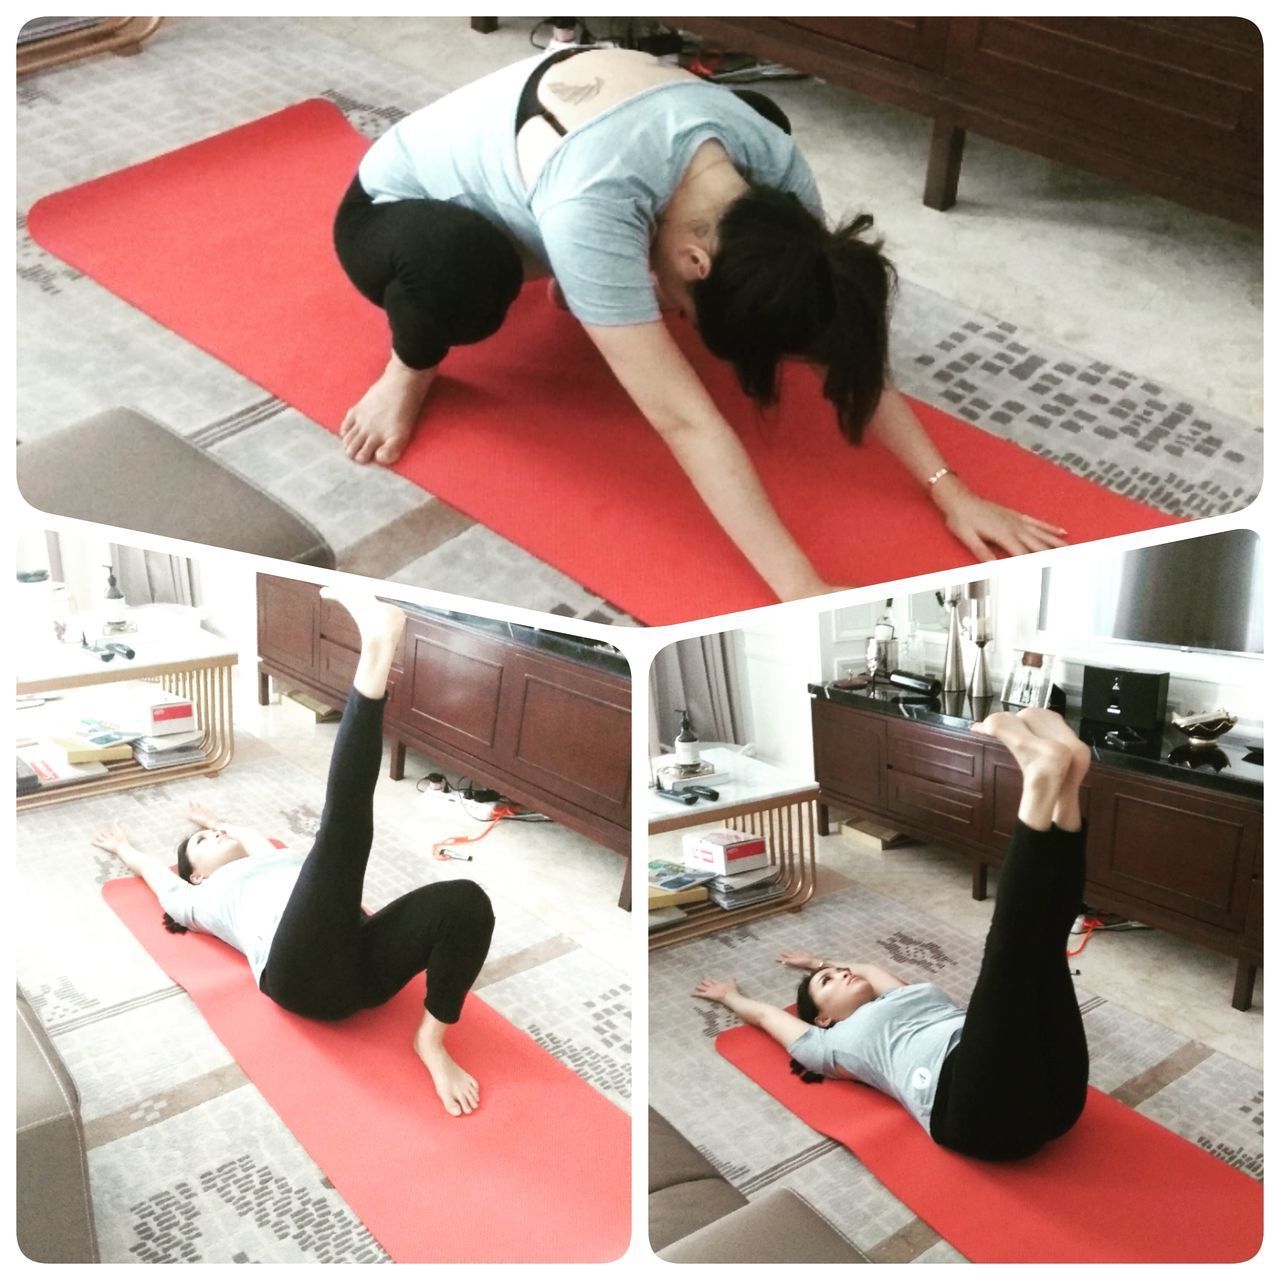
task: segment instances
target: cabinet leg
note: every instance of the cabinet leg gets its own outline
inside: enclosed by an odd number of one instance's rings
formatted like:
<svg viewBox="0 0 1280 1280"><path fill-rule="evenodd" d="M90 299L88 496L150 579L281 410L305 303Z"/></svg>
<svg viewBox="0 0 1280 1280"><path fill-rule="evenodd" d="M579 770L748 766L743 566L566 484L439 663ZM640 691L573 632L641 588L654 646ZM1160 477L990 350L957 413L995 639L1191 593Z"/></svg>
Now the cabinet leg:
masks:
<svg viewBox="0 0 1280 1280"><path fill-rule="evenodd" d="M817 812L816 816L817 828L817 834L824 837L830 835L830 826L829 821L830 817L829 806L823 802L819 801L817 805Z"/></svg>
<svg viewBox="0 0 1280 1280"><path fill-rule="evenodd" d="M495 17L470 17L470 26L473 31L483 34L489 34L496 30L498 26L498 19Z"/></svg>
<svg viewBox="0 0 1280 1280"><path fill-rule="evenodd" d="M988 894L988 868L986 863L974 859L972 866L972 898L977 901L984 901Z"/></svg>
<svg viewBox="0 0 1280 1280"><path fill-rule="evenodd" d="M1233 992L1232 1007L1245 1012L1251 1008L1258 965L1242 958L1237 961L1236 979Z"/></svg>
<svg viewBox="0 0 1280 1280"><path fill-rule="evenodd" d="M618 904L623 910L632 911L631 875L632 871L631 857L627 855L624 875L621 887Z"/></svg>
<svg viewBox="0 0 1280 1280"><path fill-rule="evenodd" d="M389 777L394 781L402 780L405 774L406 752L406 745L401 741L392 739L390 743L389 762Z"/></svg>
<svg viewBox="0 0 1280 1280"><path fill-rule="evenodd" d="M261 706L268 706L270 702L270 675L265 671L260 669L258 673L258 704Z"/></svg>
<svg viewBox="0 0 1280 1280"><path fill-rule="evenodd" d="M934 124L923 201L926 207L945 212L955 204L965 140L965 130L958 127L947 117L937 117Z"/></svg>

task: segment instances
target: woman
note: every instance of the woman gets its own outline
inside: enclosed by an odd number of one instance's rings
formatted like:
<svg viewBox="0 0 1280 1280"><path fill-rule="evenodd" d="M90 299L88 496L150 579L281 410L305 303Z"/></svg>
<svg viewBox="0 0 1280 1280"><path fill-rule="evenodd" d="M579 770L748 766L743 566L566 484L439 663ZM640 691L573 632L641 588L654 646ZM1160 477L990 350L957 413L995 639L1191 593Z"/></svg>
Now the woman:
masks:
<svg viewBox="0 0 1280 1280"><path fill-rule="evenodd" d="M787 133L785 115L760 95L740 95L631 50L571 49L501 70L400 121L369 149L339 210L334 233L338 257L357 289L387 312L393 348L385 371L347 415L340 430L348 456L358 462L394 463L410 439L445 354L452 345L478 342L497 330L526 276L553 275L552 291L578 319L631 399L664 440L718 522L779 598L787 600L830 591L774 511L744 448L667 330L660 313L670 308L690 315L712 353L732 363L743 390L763 405L775 399L780 361L790 356L816 364L845 436L854 444L868 432L881 439L929 492L955 536L980 560L1062 545L1064 530L981 499L948 467L904 399L887 384L888 306L895 278L864 216L828 232L812 173Z"/></svg>
<svg viewBox="0 0 1280 1280"><path fill-rule="evenodd" d="M417 975L428 973L424 1017L415 1034L414 1049L428 1070L445 1110L454 1117L469 1114L479 1106L479 1085L449 1054L444 1043L448 1027L460 1019L465 998L486 958L495 919L486 893L474 882L458 880L420 886L369 917L361 909L361 894L373 836L373 794L381 762L383 710L388 676L404 625L404 612L375 598L324 593L349 610L360 631L361 653L332 754L324 808L313 846L305 858L274 843L255 830L221 823L204 805L189 804L186 816L201 829L178 844L178 875L159 858L137 851L117 823L96 837L93 844L116 855L155 892L173 932L192 929L213 934L244 953L261 990L287 1011L330 1021L385 1002Z"/></svg>
<svg viewBox="0 0 1280 1280"><path fill-rule="evenodd" d="M732 982L703 980L692 995L720 1003L791 1051L793 1068L820 1077L854 1079L875 1086L902 1103L940 1145L970 1156L1001 1161L1028 1156L1073 1127L1085 1104L1089 1065L1085 1034L1065 956L1066 938L1081 904L1084 882L1084 835L1078 791L1090 763L1090 752L1055 713L1030 708L1017 714L997 713L973 728L1004 743L1022 770L1023 786L1015 831L1000 873L998 894L980 972L966 1012L931 983L908 984L877 966L830 963L806 952L783 952L780 963L807 970L796 995L799 1016L742 995Z"/></svg>

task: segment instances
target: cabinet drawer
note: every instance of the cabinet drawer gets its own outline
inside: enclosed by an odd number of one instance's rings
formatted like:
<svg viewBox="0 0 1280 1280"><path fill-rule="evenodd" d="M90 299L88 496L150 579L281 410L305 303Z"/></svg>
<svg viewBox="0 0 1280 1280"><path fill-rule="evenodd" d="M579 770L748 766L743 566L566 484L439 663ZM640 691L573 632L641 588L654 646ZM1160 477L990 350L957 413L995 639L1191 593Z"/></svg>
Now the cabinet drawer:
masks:
<svg viewBox="0 0 1280 1280"><path fill-rule="evenodd" d="M321 637L332 641L336 644L351 650L358 651L361 646L359 630L351 616L343 607L328 599L319 598L319 628Z"/></svg>
<svg viewBox="0 0 1280 1280"><path fill-rule="evenodd" d="M919 826L938 831L944 831L973 839L978 837L981 823L982 795L891 770L888 775L888 804L893 813Z"/></svg>
<svg viewBox="0 0 1280 1280"><path fill-rule="evenodd" d="M350 689L358 661L358 653L322 638L319 642L319 679L327 686L336 690L345 690Z"/></svg>
<svg viewBox="0 0 1280 1280"><path fill-rule="evenodd" d="M899 722L891 722L888 727L888 765L891 770L964 788L980 790L982 773L982 747L980 743L969 743L954 733L942 733Z"/></svg>

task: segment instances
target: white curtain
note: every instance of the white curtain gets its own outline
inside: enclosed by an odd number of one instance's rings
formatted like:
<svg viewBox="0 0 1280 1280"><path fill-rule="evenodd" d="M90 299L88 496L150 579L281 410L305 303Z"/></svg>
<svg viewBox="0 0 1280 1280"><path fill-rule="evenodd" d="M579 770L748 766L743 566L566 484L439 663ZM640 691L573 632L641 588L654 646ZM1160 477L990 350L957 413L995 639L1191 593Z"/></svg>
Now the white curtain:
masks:
<svg viewBox="0 0 1280 1280"><path fill-rule="evenodd" d="M745 728L741 683L734 660L731 634L722 633L677 642L662 650L655 659L650 674L650 754L657 755L669 750L680 725L679 709L686 709L699 740L741 744Z"/></svg>
<svg viewBox="0 0 1280 1280"><path fill-rule="evenodd" d="M190 606L201 605L199 588L192 563L186 558L114 543L111 548L111 561L118 585L129 606L157 603L169 603Z"/></svg>

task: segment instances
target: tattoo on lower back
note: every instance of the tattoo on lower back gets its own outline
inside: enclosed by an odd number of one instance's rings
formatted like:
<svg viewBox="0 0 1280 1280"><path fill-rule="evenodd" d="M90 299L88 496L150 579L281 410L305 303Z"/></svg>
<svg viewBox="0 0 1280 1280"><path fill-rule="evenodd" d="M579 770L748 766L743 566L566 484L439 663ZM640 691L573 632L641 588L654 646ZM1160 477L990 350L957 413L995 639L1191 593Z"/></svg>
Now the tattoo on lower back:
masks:
<svg viewBox="0 0 1280 1280"><path fill-rule="evenodd" d="M550 93L559 100L571 105L579 105L597 96L603 87L603 80L597 76L590 84L571 84L555 81L549 82L547 87Z"/></svg>

